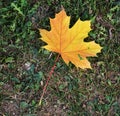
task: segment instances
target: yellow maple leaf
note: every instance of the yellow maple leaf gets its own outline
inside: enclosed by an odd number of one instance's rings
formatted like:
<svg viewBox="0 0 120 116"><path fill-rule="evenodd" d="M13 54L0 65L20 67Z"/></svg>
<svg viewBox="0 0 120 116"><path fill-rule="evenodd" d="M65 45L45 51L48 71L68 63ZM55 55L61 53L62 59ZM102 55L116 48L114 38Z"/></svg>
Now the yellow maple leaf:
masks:
<svg viewBox="0 0 120 116"><path fill-rule="evenodd" d="M70 16L67 16L65 11L63 9L62 11L57 14L56 15L54 19L50 18L50 21L51 29L52 30L48 31L44 29L41 29L39 30L42 37L41 36L41 40L42 40L48 44L44 47L44 48L50 51L56 52L59 53L67 65L70 61L71 62L77 67L79 67L83 69L86 68L91 68L89 61L85 58L91 56L96 56L97 53L101 51L102 47L100 47L100 45L95 43L94 41L88 42L84 42L84 39L89 36L88 35L89 31L91 31L90 22L91 21L81 21L80 19L72 26L74 27L69 28L70 22Z"/></svg>

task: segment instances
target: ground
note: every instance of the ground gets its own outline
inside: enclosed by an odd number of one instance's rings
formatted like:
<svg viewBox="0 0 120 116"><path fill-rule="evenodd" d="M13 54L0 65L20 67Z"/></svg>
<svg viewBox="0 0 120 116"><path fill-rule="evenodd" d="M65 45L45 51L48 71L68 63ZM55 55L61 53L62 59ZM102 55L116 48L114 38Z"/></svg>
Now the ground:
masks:
<svg viewBox="0 0 120 116"><path fill-rule="evenodd" d="M5 116L73 116L120 116L120 33L120 15L120 4L119 0L61 0L5 0L1 0L0 3L0 71L0 115ZM77 69L71 62L68 67L61 58L60 60L56 64L56 68L51 78L46 92L42 102L41 106L37 106L42 93L43 88L45 84L50 70L54 63L54 61L57 55L56 53L52 53L40 47L46 44L38 38L40 38L40 34L38 30L40 28L50 29L49 17L53 18L61 9L63 6L67 14L71 16L71 27L77 20L79 17L82 20L92 20L92 30L89 34L89 37L84 40L87 41L91 41L93 40L100 44L103 47L102 52L97 55L99 57L88 58L92 65L92 69L83 70L79 68Z"/></svg>

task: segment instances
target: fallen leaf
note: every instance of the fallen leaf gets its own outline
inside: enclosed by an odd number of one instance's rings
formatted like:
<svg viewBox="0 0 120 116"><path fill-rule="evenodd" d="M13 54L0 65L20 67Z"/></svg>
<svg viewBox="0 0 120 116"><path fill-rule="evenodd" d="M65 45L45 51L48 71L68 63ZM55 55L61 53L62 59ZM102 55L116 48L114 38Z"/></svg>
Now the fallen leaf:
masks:
<svg viewBox="0 0 120 116"><path fill-rule="evenodd" d="M84 42L84 40L87 36L88 38L88 34L91 30L91 23L88 19L88 21L81 21L79 18L78 21L70 28L69 29L70 21L70 16L67 16L65 10L64 12L64 8L62 11L57 14L56 15L54 19L50 18L50 21L51 29L52 30L48 31L44 29L41 29L39 30L42 37L41 36L41 40L42 40L48 44L44 47L44 48L50 51L56 52L59 53L67 65L70 61L71 62L77 67L79 67L83 69L87 68L91 68L90 63L87 59L86 57L92 56L96 56L96 54L100 52L102 48L98 43L97 45L94 41L88 42Z"/></svg>

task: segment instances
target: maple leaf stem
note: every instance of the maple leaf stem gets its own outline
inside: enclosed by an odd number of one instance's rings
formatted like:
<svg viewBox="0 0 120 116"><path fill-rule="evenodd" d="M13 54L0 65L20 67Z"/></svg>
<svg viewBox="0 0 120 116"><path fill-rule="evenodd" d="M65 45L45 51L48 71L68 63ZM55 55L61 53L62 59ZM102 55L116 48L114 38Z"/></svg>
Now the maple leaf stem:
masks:
<svg viewBox="0 0 120 116"><path fill-rule="evenodd" d="M49 73L49 75L46 83L43 89L43 91L39 101L39 104L38 105L40 106L42 102L42 100L44 96L44 95L46 92L49 81L51 79L52 75L54 72L55 66L56 68L56 63L59 59L59 56L61 55L58 54L54 63L54 64L51 69Z"/></svg>

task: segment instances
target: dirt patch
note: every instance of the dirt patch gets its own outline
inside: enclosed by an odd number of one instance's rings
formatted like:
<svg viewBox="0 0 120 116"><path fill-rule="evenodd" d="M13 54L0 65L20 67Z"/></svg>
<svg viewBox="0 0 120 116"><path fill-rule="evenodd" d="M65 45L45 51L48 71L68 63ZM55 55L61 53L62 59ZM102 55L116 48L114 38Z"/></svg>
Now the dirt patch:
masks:
<svg viewBox="0 0 120 116"><path fill-rule="evenodd" d="M19 108L16 102L12 101L5 101L1 103L1 107L2 106L0 109L3 115L7 115L7 114L11 116L19 116L20 115Z"/></svg>

